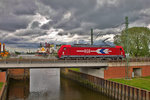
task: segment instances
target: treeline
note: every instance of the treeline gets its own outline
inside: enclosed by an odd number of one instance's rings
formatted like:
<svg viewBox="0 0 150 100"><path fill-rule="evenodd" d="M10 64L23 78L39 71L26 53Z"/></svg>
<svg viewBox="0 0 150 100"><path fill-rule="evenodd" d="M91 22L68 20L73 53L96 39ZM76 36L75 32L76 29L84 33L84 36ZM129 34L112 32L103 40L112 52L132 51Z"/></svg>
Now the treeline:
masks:
<svg viewBox="0 0 150 100"><path fill-rule="evenodd" d="M125 31L124 29L120 35L116 35L114 38L114 42L116 45L120 45L123 46L123 47L126 53L127 51L127 46L128 46L129 54L130 56L135 57L150 57L150 29L146 27L131 27L133 28L129 28L127 34L128 32L128 37ZM128 44L127 43L128 40Z"/></svg>

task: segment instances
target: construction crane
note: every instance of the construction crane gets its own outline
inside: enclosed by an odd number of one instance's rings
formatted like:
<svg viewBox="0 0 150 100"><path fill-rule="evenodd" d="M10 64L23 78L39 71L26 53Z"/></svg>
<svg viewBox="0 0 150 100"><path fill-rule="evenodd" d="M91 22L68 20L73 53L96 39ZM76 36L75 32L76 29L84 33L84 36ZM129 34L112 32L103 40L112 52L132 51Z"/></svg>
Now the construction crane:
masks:
<svg viewBox="0 0 150 100"><path fill-rule="evenodd" d="M0 57L7 57L9 54L9 52L5 50L5 43L3 43L3 51L1 50L1 46L2 46L0 42Z"/></svg>

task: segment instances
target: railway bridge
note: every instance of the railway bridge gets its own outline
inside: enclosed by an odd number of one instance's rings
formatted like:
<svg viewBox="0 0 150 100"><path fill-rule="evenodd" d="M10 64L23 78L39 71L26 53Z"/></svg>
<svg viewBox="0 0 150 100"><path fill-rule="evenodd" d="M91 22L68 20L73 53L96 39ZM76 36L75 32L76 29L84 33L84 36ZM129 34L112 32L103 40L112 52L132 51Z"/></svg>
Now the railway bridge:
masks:
<svg viewBox="0 0 150 100"><path fill-rule="evenodd" d="M116 66L114 67L126 66L126 61L124 60L113 61L103 60L94 59L90 60L92 59L83 60L79 59L75 60L66 60L50 59L1 59L0 62L0 69L7 69L12 68L10 69L14 68L17 69L17 68L21 69L19 68L104 68L111 67ZM140 60L135 59L137 60L135 60L131 59L129 63L129 66L145 66L149 65L150 67L150 59L142 60L144 61Z"/></svg>
<svg viewBox="0 0 150 100"><path fill-rule="evenodd" d="M126 77L128 71L128 76L130 77L139 76L150 76L150 58L142 58L130 59L130 61L127 68L127 64L125 60L112 60L110 61L106 60L90 59L82 60L84 59L68 60L49 59L30 59L24 58L20 59L16 58L11 58L7 59L0 59L0 71L8 70L10 69L14 72L16 72L16 69L23 69L21 70L28 69L32 69L39 68L37 69L48 68L80 68L80 72L99 77L106 79L115 78L121 78Z"/></svg>

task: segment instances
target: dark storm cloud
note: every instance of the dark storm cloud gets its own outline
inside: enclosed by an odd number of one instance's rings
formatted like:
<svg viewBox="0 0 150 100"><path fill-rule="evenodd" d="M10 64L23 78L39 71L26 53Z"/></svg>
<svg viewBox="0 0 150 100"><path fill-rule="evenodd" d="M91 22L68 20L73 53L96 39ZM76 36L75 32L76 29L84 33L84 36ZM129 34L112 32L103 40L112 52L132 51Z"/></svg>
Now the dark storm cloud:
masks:
<svg viewBox="0 0 150 100"><path fill-rule="evenodd" d="M58 23L60 24L53 26L56 28L61 28L65 30L70 30L80 27L80 23L77 21L69 21L71 22L66 22Z"/></svg>
<svg viewBox="0 0 150 100"><path fill-rule="evenodd" d="M63 35L67 35L66 31L64 34L64 32L60 32L59 34L58 32L58 35L63 36Z"/></svg>
<svg viewBox="0 0 150 100"><path fill-rule="evenodd" d="M110 0L83 0L73 0L75 1L67 0L38 0L38 2L43 3L45 6L50 7L56 12L56 14L47 16L53 19L50 23L42 25L41 29L49 29L50 27L61 28L67 31L70 30L70 31L77 28L82 27L83 27L83 32L87 29L91 28L90 27L103 29L104 28L109 28L124 21L124 16L128 16L130 17L130 21L135 21L140 18L141 18L138 12L143 9L149 8L150 2L149 0ZM9 10L13 13L19 15L34 15L36 11L37 13L39 10L39 6L35 5L37 1L23 0L19 1L15 0L8 1L10 0L3 0L2 3L3 4L8 7L6 11L9 12ZM27 24L26 23L25 25L23 20L20 24L18 24L15 19L12 23L15 25L13 26L12 27L11 21L5 22L0 22L5 26L0 28L7 31L7 26L9 31L11 30L12 31L16 29L22 28L26 28ZM71 12L71 18L68 20L63 19L64 14L68 11ZM48 9L44 8L43 7L43 12L41 11L39 12L43 15L48 15ZM84 24L84 26L80 25L85 22L91 23L91 25L88 25ZM7 17L9 20L9 16L6 17L6 19L2 19L6 21ZM101 1L101 4L97 3ZM14 24L16 23L17 25ZM22 24L24 25L19 25Z"/></svg>
<svg viewBox="0 0 150 100"><path fill-rule="evenodd" d="M17 44L19 42L24 40L22 38L14 37L13 38L9 38L9 42L8 40L3 40L4 43L9 44Z"/></svg>
<svg viewBox="0 0 150 100"><path fill-rule="evenodd" d="M39 47L39 43L16 43L16 46L20 48L38 48Z"/></svg>
<svg viewBox="0 0 150 100"><path fill-rule="evenodd" d="M55 25L52 25L56 28L61 28L65 30L66 31L72 31L77 28L82 28L82 32L83 34L87 32L87 29L94 28L105 29L113 27L118 24L120 24L125 21L124 20L125 16L129 16L129 19L130 23L140 19L142 15L139 12L142 10L149 8L150 2L149 0L107 0L76 0L72 1L68 0L43 0L45 1L38 0L40 1L44 4L51 7L57 12L58 12L54 18L52 16L52 20L56 22ZM72 15L69 20L67 20L63 19L63 16L66 11L70 11ZM90 23L88 24L81 25L84 23ZM98 1L102 3L98 5Z"/></svg>
<svg viewBox="0 0 150 100"><path fill-rule="evenodd" d="M34 4L34 7L33 5L29 3L28 5L24 6L22 6L16 7L14 11L12 12L16 15L35 15L36 9L37 9Z"/></svg>
<svg viewBox="0 0 150 100"><path fill-rule="evenodd" d="M18 29L25 29L28 25L29 21L27 19L18 17L18 19L16 16L12 15L6 16L8 15L0 15L0 28L1 30L12 31L16 31Z"/></svg>
<svg viewBox="0 0 150 100"><path fill-rule="evenodd" d="M30 38L37 37L45 35L46 35L48 34L44 31L39 29L28 29L30 30L25 30L17 33L14 35L19 36L29 36Z"/></svg>
<svg viewBox="0 0 150 100"><path fill-rule="evenodd" d="M0 39L6 42L11 42L16 43L28 41L32 42L32 39L38 38L33 42L38 42L38 40L40 36L40 41L45 41L45 40L51 41L55 40L55 38L63 36L67 37L68 39L72 39L72 38L84 40L86 38L82 35L89 37L90 35L90 29L93 28L94 30L94 34L96 37L99 32L99 36L101 36L113 34L117 34L119 33L118 28L123 27L122 24L124 21L125 16L129 16L129 23L134 25L136 26L140 25L144 25L147 26L150 22L150 0L1 0L0 3L0 34L4 32L6 33L3 35L5 39L1 39L2 37ZM52 31L53 28L55 32L53 34L55 34L54 38L53 40L48 40L50 35L52 39L53 38ZM60 32L56 35L55 33L56 31ZM119 25L119 27L113 27L117 25ZM46 21L43 20L44 17ZM77 37L73 36L77 35ZM62 31L59 31L61 29Z"/></svg>
<svg viewBox="0 0 150 100"><path fill-rule="evenodd" d="M35 13L36 7L33 1L27 0L1 0L0 3L0 30L11 31L15 31L19 29L23 29L27 28L28 25L31 20L31 19L26 17L26 15L34 15ZM21 15L23 16L20 16Z"/></svg>
<svg viewBox="0 0 150 100"><path fill-rule="evenodd" d="M3 12L4 13L10 14L11 13L19 15L32 15L36 13L34 13L37 8L36 4L35 6L35 1L31 0L2 0L0 1L1 9Z"/></svg>
<svg viewBox="0 0 150 100"><path fill-rule="evenodd" d="M50 6L54 9L57 10L62 10L62 12L64 12L68 10L71 10L81 14L81 13L89 11L94 8L97 2L95 1L97 0L72 0L74 1L70 0L38 0L44 3L45 5Z"/></svg>
<svg viewBox="0 0 150 100"><path fill-rule="evenodd" d="M51 25L56 28L61 28L65 30L69 30L74 29L80 27L80 25L82 20L82 16L85 14L86 17L86 14L85 13L87 13L91 11L95 8L96 4L96 0L84 0L86 1L82 0L73 1L67 0L55 0L57 1L53 0L49 1L50 0L43 0L45 1L40 1L42 2L46 5L52 7L52 8L55 12L59 12L57 14L51 17L52 18L52 22L56 24ZM72 14L71 15L70 19L65 19L63 18L65 13L69 12L68 11Z"/></svg>
<svg viewBox="0 0 150 100"><path fill-rule="evenodd" d="M38 21L34 21L31 26L31 29L38 28L39 28L40 23Z"/></svg>
<svg viewBox="0 0 150 100"><path fill-rule="evenodd" d="M48 30L50 28L50 24L45 24L41 26L41 30L42 29Z"/></svg>

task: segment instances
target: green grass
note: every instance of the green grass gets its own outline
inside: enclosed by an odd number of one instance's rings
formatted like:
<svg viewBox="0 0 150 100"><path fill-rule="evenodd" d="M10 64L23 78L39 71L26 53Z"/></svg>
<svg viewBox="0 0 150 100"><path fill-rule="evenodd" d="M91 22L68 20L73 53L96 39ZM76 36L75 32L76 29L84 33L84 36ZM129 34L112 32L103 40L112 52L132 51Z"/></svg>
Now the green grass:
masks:
<svg viewBox="0 0 150 100"><path fill-rule="evenodd" d="M71 70L75 71L80 72L80 68L69 68L69 70Z"/></svg>
<svg viewBox="0 0 150 100"><path fill-rule="evenodd" d="M150 91L150 76L147 77L137 78L130 79L132 80L118 79L108 79L112 81L113 81L124 84L131 86L137 87L138 88L145 89Z"/></svg>
<svg viewBox="0 0 150 100"><path fill-rule="evenodd" d="M0 91L3 85L2 81L1 83L0 81Z"/></svg>

